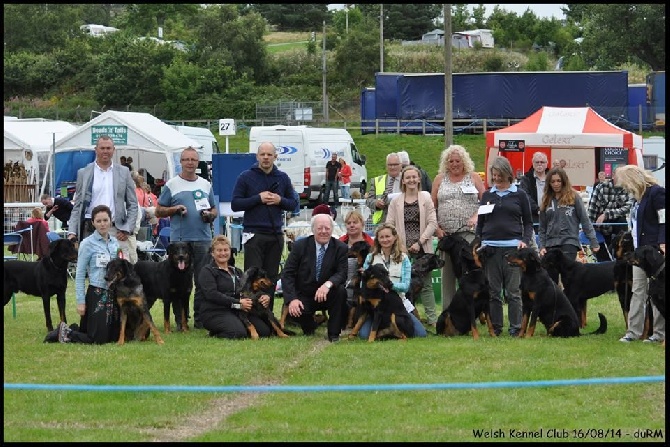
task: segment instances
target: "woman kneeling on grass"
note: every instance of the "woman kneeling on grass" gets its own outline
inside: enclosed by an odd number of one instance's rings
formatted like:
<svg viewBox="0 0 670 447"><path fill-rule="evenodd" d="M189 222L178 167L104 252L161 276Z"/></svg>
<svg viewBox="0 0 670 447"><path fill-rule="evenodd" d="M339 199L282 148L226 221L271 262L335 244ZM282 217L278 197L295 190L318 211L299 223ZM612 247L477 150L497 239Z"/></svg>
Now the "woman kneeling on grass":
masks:
<svg viewBox="0 0 670 447"><path fill-rule="evenodd" d="M240 293L244 271L230 264L232 254L231 243L227 237L220 235L211 240L211 259L201 272L197 272L203 293L203 301L201 305L201 319L204 328L209 331L209 335L213 337L234 339L249 338L250 336L238 313L251 310L252 300L248 298L240 298ZM261 319L250 313L248 317L250 322L254 325L260 337L269 337L272 333L270 327ZM260 302L267 307L271 301L269 295L265 294L259 298Z"/></svg>

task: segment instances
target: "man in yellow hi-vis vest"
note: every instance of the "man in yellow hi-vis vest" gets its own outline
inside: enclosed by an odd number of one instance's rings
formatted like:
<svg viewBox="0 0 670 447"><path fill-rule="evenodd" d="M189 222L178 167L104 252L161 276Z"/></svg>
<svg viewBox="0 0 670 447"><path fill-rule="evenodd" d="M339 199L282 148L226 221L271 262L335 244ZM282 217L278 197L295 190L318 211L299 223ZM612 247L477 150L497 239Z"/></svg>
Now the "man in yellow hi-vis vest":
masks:
<svg viewBox="0 0 670 447"><path fill-rule="evenodd" d="M394 152L387 155L386 160L386 169L387 173L374 178L369 187L366 197L366 204L373 214L372 217L372 223L376 225L385 221L389 201L388 194L400 192L400 180L401 166L400 159L397 153Z"/></svg>

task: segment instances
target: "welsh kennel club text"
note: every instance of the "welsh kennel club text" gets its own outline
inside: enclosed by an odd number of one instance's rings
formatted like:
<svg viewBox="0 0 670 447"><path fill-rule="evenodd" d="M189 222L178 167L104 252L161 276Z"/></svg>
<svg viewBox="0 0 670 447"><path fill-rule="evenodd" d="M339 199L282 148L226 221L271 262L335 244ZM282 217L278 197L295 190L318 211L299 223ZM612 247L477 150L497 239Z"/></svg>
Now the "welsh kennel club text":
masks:
<svg viewBox="0 0 670 447"><path fill-rule="evenodd" d="M664 439L664 430L660 429L651 430L651 429L624 430L620 429L567 429L542 428L535 430L505 429L473 429L473 435L475 439L585 439Z"/></svg>

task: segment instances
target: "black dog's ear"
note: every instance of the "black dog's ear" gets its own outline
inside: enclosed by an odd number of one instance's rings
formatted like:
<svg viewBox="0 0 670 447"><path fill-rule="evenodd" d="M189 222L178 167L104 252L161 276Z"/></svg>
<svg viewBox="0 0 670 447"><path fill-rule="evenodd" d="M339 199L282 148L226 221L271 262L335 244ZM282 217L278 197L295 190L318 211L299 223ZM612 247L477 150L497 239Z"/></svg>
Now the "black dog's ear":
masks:
<svg viewBox="0 0 670 447"><path fill-rule="evenodd" d="M53 257L58 251L60 247L60 245L66 241L66 239L59 239L49 243L49 257Z"/></svg>
<svg viewBox="0 0 670 447"><path fill-rule="evenodd" d="M241 286L242 290L248 290L250 287L251 282L257 277L258 272L259 268L256 266L252 266L244 272L243 277L242 275Z"/></svg>

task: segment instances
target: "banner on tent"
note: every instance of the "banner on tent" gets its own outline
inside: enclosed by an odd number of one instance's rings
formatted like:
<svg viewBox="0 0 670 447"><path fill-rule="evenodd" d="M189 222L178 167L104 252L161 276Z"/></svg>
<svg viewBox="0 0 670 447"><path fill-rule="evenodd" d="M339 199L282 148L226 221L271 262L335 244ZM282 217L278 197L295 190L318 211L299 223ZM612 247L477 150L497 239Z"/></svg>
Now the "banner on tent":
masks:
<svg viewBox="0 0 670 447"><path fill-rule="evenodd" d="M524 152L525 148L525 140L499 140L499 148L501 151L512 152Z"/></svg>
<svg viewBox="0 0 670 447"><path fill-rule="evenodd" d="M99 137L103 136L107 136L111 137L115 145L128 145L128 127L121 125L93 125L91 128L91 144L95 145Z"/></svg>

